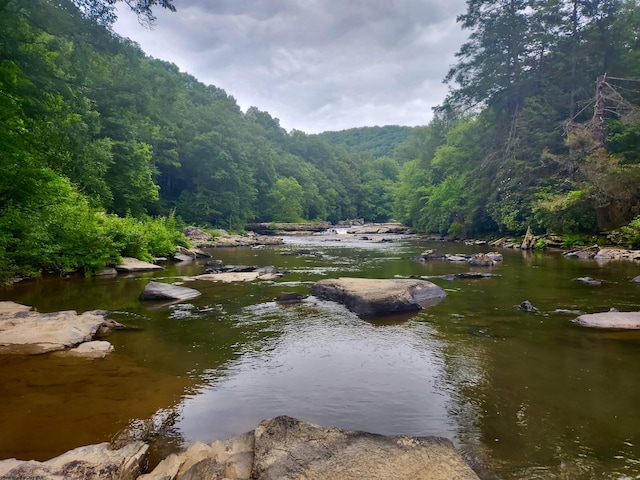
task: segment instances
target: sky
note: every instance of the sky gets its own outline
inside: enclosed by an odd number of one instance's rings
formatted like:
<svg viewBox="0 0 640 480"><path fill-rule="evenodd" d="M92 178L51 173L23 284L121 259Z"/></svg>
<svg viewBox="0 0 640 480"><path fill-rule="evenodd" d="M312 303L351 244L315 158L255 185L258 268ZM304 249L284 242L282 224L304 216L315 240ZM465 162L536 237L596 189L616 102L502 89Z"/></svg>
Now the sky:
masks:
<svg viewBox="0 0 640 480"><path fill-rule="evenodd" d="M177 13L155 8L157 20L152 30L140 24L135 15L121 8L114 28L115 32L136 42L150 56L171 62L203 83L221 88L234 98L243 110L254 106L280 120L280 125L288 131L295 129L309 133L379 125L427 125L432 117L432 108L444 100L449 87L442 82L448 70L455 62L455 54L468 35L454 20L465 11L465 0L174 0Z"/></svg>

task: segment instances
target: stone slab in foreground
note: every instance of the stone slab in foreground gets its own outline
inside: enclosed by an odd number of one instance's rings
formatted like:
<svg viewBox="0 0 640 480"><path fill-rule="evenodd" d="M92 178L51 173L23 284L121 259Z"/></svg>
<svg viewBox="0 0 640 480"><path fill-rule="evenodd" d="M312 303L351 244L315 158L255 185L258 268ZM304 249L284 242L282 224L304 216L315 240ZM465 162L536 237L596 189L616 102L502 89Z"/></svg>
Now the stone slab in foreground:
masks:
<svg viewBox="0 0 640 480"><path fill-rule="evenodd" d="M476 475L463 459L449 440L437 437L386 436L363 432L327 428L286 416L263 420L254 430L229 440L217 441L207 445L200 442L195 444L184 453L167 457L149 474L142 476L139 480L188 480L208 478L225 478L263 480L325 480L329 479L352 480L379 480L400 479L423 480L479 480Z"/></svg>
<svg viewBox="0 0 640 480"><path fill-rule="evenodd" d="M588 314L581 315L574 320L574 322L582 326L598 328L625 329L640 329L640 312L604 312L600 313Z"/></svg>
<svg viewBox="0 0 640 480"><path fill-rule="evenodd" d="M446 292L438 286L428 281L415 279L384 279L346 278L324 279L314 284L311 290L311 294L320 298L341 303L359 316L372 316L419 310L424 307L437 304L446 297Z"/></svg>
<svg viewBox="0 0 640 480"><path fill-rule="evenodd" d="M139 441L127 445L119 449L111 449L109 442L77 448L45 462L31 461L24 461L13 459L0 461L0 480L41 479L64 479L68 480L103 479L134 480L139 476L145 466L149 447L144 443Z"/></svg>
<svg viewBox="0 0 640 480"><path fill-rule="evenodd" d="M79 315L74 311L63 311L51 313L40 313L32 311L32 307L22 305L8 301L0 302L0 353L36 354L65 349L92 340L100 327L106 323L106 311L87 312Z"/></svg>

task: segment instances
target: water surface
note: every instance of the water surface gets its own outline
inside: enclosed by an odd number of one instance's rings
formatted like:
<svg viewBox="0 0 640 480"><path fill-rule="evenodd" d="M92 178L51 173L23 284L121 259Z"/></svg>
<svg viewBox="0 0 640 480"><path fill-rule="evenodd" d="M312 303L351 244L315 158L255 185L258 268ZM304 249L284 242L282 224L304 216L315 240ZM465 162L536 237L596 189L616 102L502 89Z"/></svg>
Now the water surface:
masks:
<svg viewBox="0 0 640 480"><path fill-rule="evenodd" d="M408 258L430 247L447 253L489 251L485 248L414 240L388 243L346 240L338 241L319 236L288 237L285 245L259 249L241 248L212 250L213 255L228 264L271 265L290 272L277 281L231 284L189 281L189 276L202 273L205 262L168 266L165 271L105 278L45 278L0 290L0 298L34 306L38 311L109 309L113 318L134 328L109 334L116 351L103 360L64 359L53 355L26 357L0 356L0 400L5 407L0 414L0 457L45 459L77 446L110 440L124 432L152 441L156 457L198 440L209 441L236 435L254 427L261 419L284 414L325 425L388 434L435 435L450 437L485 479L640 478L640 381L640 332L586 329L570 322L581 312L640 309L639 286L629 281L640 273L638 264L569 260L556 253L537 253L503 250L504 262L489 269L438 261L422 264ZM315 280L341 276L391 278L397 275L429 276L449 293L446 300L418 313L364 322L342 306L310 297L298 305L277 305L273 299L282 291L308 293ZM136 299L150 278L165 282L182 281L203 295L182 304L152 308ZM488 279L451 281L436 277L473 270L494 274ZM521 311L517 305L528 299L541 311L534 314ZM601 286L586 285L574 279L587 275L603 281ZM282 255L309 248L313 255Z"/></svg>

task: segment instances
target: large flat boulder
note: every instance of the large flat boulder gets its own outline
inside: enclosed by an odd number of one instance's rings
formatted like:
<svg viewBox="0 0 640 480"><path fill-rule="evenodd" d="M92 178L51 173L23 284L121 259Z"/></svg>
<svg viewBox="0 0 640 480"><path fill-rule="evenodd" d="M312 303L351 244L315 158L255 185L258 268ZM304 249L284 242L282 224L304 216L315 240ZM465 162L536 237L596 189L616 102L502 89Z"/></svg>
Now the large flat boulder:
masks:
<svg viewBox="0 0 640 480"><path fill-rule="evenodd" d="M254 431L255 439L254 465L251 478L263 480L290 479L318 480L325 479L381 479L444 480L478 480L477 476L461 457L449 440L437 437L386 436L363 432L324 427L292 418L283 416L263 421Z"/></svg>
<svg viewBox="0 0 640 480"><path fill-rule="evenodd" d="M357 278L340 278L336 279L324 279L315 283L311 290L311 294L320 298L341 303L359 316L372 316L418 310L438 303L446 297L446 292L438 286L426 280L412 279L379 279Z"/></svg>
<svg viewBox="0 0 640 480"><path fill-rule="evenodd" d="M605 312L581 315L574 320L574 322L582 326L598 328L625 329L640 329L640 312L612 312Z"/></svg>
<svg viewBox="0 0 640 480"><path fill-rule="evenodd" d="M224 478L262 480L324 480L329 479L352 480L377 480L400 479L423 480L478 480L477 476L464 460L449 440L437 437L386 436L363 432L324 427L285 416L264 420L252 431L231 439L205 444L198 442L182 453L171 455L164 460L150 473L142 476L139 480L187 480Z"/></svg>
<svg viewBox="0 0 640 480"><path fill-rule="evenodd" d="M87 312L79 315L74 311L64 311L49 313L40 313L33 311L31 307L6 301L0 303L0 353L36 354L65 349L92 340L101 326L106 323L106 312L97 311Z"/></svg>
<svg viewBox="0 0 640 480"><path fill-rule="evenodd" d="M192 299L202 294L200 292L194 289L160 282L150 281L143 290L139 297L142 300L169 300L182 301Z"/></svg>
<svg viewBox="0 0 640 480"><path fill-rule="evenodd" d="M97 480L134 480L140 475L144 468L147 459L148 445L138 440L119 449L112 449L108 442L76 448L59 456L44 462L10 459L0 461L0 480L41 479L55 479L78 480L92 479Z"/></svg>

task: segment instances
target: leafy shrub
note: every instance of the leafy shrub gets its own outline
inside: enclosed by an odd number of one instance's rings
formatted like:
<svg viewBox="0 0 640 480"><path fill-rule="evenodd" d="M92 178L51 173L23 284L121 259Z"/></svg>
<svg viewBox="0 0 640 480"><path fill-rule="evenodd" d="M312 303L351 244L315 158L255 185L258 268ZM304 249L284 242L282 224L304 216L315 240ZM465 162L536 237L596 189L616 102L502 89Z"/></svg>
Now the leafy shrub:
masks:
<svg viewBox="0 0 640 480"><path fill-rule="evenodd" d="M447 232L447 234L451 237L455 239L464 238L465 234L465 229L463 225L461 223L457 222L453 222L450 226Z"/></svg>
<svg viewBox="0 0 640 480"><path fill-rule="evenodd" d="M533 247L536 250L543 250L547 248L548 246L547 242L544 239L540 238L535 243Z"/></svg>
<svg viewBox="0 0 640 480"><path fill-rule="evenodd" d="M636 248L640 247L640 216L638 216L627 225L620 228L621 233L623 241L631 248Z"/></svg>

